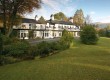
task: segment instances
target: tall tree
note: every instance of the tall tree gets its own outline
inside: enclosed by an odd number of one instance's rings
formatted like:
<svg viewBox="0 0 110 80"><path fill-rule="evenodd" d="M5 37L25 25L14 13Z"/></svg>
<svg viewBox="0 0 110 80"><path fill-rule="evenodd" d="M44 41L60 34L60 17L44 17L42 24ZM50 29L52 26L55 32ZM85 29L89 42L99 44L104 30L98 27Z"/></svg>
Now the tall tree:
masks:
<svg viewBox="0 0 110 80"><path fill-rule="evenodd" d="M46 22L43 16L41 16L38 21L40 23L44 23L45 25Z"/></svg>
<svg viewBox="0 0 110 80"><path fill-rule="evenodd" d="M62 20L67 21L68 19L64 13L63 12L59 12L59 13L54 14L54 18L57 20Z"/></svg>
<svg viewBox="0 0 110 80"><path fill-rule="evenodd" d="M77 26L81 26L82 27L85 21L84 16L82 9L76 11L74 16L73 19L73 23Z"/></svg>
<svg viewBox="0 0 110 80"><path fill-rule="evenodd" d="M29 39L33 39L34 37L34 30L30 30L29 33Z"/></svg>
<svg viewBox="0 0 110 80"><path fill-rule="evenodd" d="M1 5L0 10L2 13L1 15L3 16L3 20L4 34L6 34L6 30L7 26L9 30L8 29L7 35L9 36L11 33L13 29L14 21L15 21L17 17L15 16L19 15L24 14L28 12L31 12L35 9L41 8L40 7L41 0L0 0L0 7ZM7 22L11 23L9 24L11 25L6 25Z"/></svg>

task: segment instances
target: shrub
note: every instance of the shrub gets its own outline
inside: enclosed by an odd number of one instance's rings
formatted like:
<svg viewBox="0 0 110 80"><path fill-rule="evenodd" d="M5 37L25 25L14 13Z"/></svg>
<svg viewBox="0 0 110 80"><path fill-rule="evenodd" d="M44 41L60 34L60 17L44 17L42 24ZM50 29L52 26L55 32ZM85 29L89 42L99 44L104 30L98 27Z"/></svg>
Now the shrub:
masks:
<svg viewBox="0 0 110 80"><path fill-rule="evenodd" d="M16 37L12 37L14 38L11 38L13 43L20 42L20 39Z"/></svg>
<svg viewBox="0 0 110 80"><path fill-rule="evenodd" d="M62 45L58 42L51 42L50 44L49 42L50 52L51 52L55 53L53 52L58 51L62 49L61 47Z"/></svg>
<svg viewBox="0 0 110 80"><path fill-rule="evenodd" d="M3 40L3 44L6 45L10 45L8 44L13 43L11 38L8 37L4 35L2 36Z"/></svg>
<svg viewBox="0 0 110 80"><path fill-rule="evenodd" d="M100 37L105 37L106 35L106 30L104 29L100 29L98 32L98 33Z"/></svg>
<svg viewBox="0 0 110 80"><path fill-rule="evenodd" d="M4 57L0 55L0 66L3 65L3 61L5 60L3 60L4 58Z"/></svg>
<svg viewBox="0 0 110 80"><path fill-rule="evenodd" d="M34 59L36 55L37 57L38 55L38 49L37 45L35 46L30 46L29 50L28 51L29 55L28 55L30 59Z"/></svg>
<svg viewBox="0 0 110 80"><path fill-rule="evenodd" d="M63 46L61 46L62 49L66 49L69 48L71 43L72 43L73 39L73 38L72 34L67 31L68 30L63 30L62 35L62 37L60 39L59 44Z"/></svg>
<svg viewBox="0 0 110 80"><path fill-rule="evenodd" d="M110 30L106 30L106 37L110 37Z"/></svg>
<svg viewBox="0 0 110 80"><path fill-rule="evenodd" d="M60 40L63 41L67 41L65 42L71 43L73 41L73 37L70 31L69 33L68 31L64 29L62 33L62 36Z"/></svg>
<svg viewBox="0 0 110 80"><path fill-rule="evenodd" d="M3 41L2 36L0 31L0 56L2 54L3 50Z"/></svg>
<svg viewBox="0 0 110 80"><path fill-rule="evenodd" d="M106 30L106 37L110 37L110 25L109 25L105 28Z"/></svg>
<svg viewBox="0 0 110 80"><path fill-rule="evenodd" d="M15 58L24 59L28 59L29 57L32 58L34 54L35 53L30 53L29 51L30 45L26 42L16 42L18 43L9 44L11 45L6 45L4 49L6 50L4 51L7 56L11 56Z"/></svg>
<svg viewBox="0 0 110 80"><path fill-rule="evenodd" d="M29 39L33 39L34 37L34 30L30 30L29 33Z"/></svg>
<svg viewBox="0 0 110 80"><path fill-rule="evenodd" d="M88 44L96 44L98 40L97 32L96 31L92 25L87 25L85 26L84 26L80 34L80 38L82 43L90 45Z"/></svg>
<svg viewBox="0 0 110 80"><path fill-rule="evenodd" d="M49 43L44 41L42 42L37 45L38 47L38 52L41 58L49 55L50 51Z"/></svg>
<svg viewBox="0 0 110 80"><path fill-rule="evenodd" d="M0 56L0 65L10 64L20 61L15 58L7 56L2 56L4 55Z"/></svg>
<svg viewBox="0 0 110 80"><path fill-rule="evenodd" d="M16 37L18 37L19 33L18 35L19 31L20 30L13 30L10 35L11 38Z"/></svg>

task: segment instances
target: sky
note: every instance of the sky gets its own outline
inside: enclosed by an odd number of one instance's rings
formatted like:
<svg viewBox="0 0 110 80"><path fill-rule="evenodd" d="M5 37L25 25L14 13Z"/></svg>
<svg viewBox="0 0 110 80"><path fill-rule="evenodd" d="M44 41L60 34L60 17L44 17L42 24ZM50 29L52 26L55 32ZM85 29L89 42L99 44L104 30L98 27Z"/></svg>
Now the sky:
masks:
<svg viewBox="0 0 110 80"><path fill-rule="evenodd" d="M43 16L46 20L50 19L50 15L53 14L60 12L62 12L68 17L73 17L77 9L82 9L85 17L88 15L90 15L92 20L92 22L96 22L109 23L110 21L110 0L42 0L41 8L37 10L34 10L33 13L24 15L29 18L34 18L36 14L37 15L39 19L40 16Z"/></svg>

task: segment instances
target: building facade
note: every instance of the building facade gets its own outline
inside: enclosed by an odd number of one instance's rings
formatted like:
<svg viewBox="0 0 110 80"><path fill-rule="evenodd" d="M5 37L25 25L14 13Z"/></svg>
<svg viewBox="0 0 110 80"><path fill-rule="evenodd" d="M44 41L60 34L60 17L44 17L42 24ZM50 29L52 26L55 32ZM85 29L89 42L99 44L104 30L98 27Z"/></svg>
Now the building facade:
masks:
<svg viewBox="0 0 110 80"><path fill-rule="evenodd" d="M79 35L80 29L81 28L76 26L70 21L62 21L54 20L53 14L52 16L51 14L51 19L46 21L46 23L40 23L35 19L31 19L23 18L22 20L22 24L18 26L14 26L15 31L16 30L19 30L19 38L22 39L29 39L29 33L32 29L33 33L33 37L34 39L37 38L42 38L46 39L49 38L57 38L62 36L62 32L65 28L69 33L70 31L73 35L73 37L78 37Z"/></svg>

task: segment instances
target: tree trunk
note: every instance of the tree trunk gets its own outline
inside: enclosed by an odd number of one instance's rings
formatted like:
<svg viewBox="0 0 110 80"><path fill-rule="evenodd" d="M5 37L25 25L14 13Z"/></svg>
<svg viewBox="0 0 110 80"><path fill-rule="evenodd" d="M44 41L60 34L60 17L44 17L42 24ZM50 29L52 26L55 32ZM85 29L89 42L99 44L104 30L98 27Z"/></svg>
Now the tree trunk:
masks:
<svg viewBox="0 0 110 80"><path fill-rule="evenodd" d="M7 34L7 35L9 38L13 30L14 22L16 18L17 10L17 8L15 7L12 14L11 13L10 19L10 23L9 30Z"/></svg>

